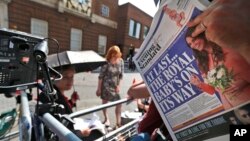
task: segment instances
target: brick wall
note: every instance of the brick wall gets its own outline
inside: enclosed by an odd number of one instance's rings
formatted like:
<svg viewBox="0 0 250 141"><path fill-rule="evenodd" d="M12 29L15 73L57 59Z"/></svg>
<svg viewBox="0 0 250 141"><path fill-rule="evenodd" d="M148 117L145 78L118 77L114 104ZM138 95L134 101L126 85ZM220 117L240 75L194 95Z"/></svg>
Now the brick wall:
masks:
<svg viewBox="0 0 250 141"><path fill-rule="evenodd" d="M92 0L92 7L93 13L94 13L101 16L101 8L102 4L103 4L109 7L109 17L105 17L103 18L107 18L114 21L117 21L118 7L118 0Z"/></svg>
<svg viewBox="0 0 250 141"><path fill-rule="evenodd" d="M143 41L143 29L144 25L150 26L152 19L152 17L148 15L131 4L126 4L118 7L118 0L92 0L92 12L100 16L101 9L101 5L104 4L110 8L110 13L109 17L102 17L114 21L118 23L117 29L97 23L93 23L90 19L84 18L64 11L63 13L58 12L57 7L50 7L33 2L29 0L12 0L8 5L9 24L9 28L30 33L31 25L31 18L35 18L43 20L48 22L48 35L49 37L57 39L60 45L61 49L60 51L69 50L70 48L70 34L71 28L76 28L82 30L82 50L93 50L97 52L98 44L98 36L103 35L107 36L107 49L111 46L115 44L119 45L122 50L124 59L127 54L130 45L138 49ZM141 32L140 39L138 39L128 36L129 24L130 19L134 20L141 23ZM49 45L50 49L50 53L54 53L58 50L55 44L50 42Z"/></svg>
<svg viewBox="0 0 250 141"><path fill-rule="evenodd" d="M151 24L152 20L152 17L139 9L133 5L129 3L128 3L119 7L119 11L120 15L118 17L118 22L119 20L118 26L119 34L121 34L117 36L119 36L119 42L122 46L123 52L125 57L128 53L128 51L130 47L139 48L141 45L144 39L143 40L144 27L145 25L149 28ZM139 39L132 37L131 38L128 34L129 30L129 22L131 18L137 22L141 23L141 32L140 37Z"/></svg>
<svg viewBox="0 0 250 141"><path fill-rule="evenodd" d="M75 28L82 29L83 34L82 39L82 50L93 50L97 51L98 39L98 35L101 34L107 36L108 40L107 42L107 46L110 46L116 43L115 39L116 30L106 26L101 25L96 23L91 23L90 19L83 18L66 12L62 13L59 13L56 8L52 8L38 4L38 3L26 0L12 0L8 7L9 19L9 28L30 33L31 25L31 18L35 18L47 21L48 23L48 30L49 28L48 35L49 37L57 39L60 45L62 51L70 49L70 32L71 28ZM54 43L50 43L50 53L55 53L57 48Z"/></svg>

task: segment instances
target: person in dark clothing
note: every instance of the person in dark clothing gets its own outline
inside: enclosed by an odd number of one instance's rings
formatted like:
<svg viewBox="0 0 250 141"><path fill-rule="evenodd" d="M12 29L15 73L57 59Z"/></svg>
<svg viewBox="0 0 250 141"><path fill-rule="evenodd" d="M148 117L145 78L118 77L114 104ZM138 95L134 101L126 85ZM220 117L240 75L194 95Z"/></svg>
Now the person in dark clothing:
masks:
<svg viewBox="0 0 250 141"><path fill-rule="evenodd" d="M63 78L60 80L55 82L55 83L53 86L57 93L56 96L57 94L55 101L58 104L60 104L64 106L64 114L70 114L73 112L72 109L76 103L76 100L79 99L77 92L75 92L71 95L71 99L70 99L63 93L66 91L71 89L73 85L73 83L75 71L74 67L70 65L66 65L59 68L55 68L56 70L60 72L61 69L62 73L61 71ZM51 102L50 97L42 93L39 97L41 102L46 103Z"/></svg>
<svg viewBox="0 0 250 141"><path fill-rule="evenodd" d="M138 123L138 129L137 127L138 133L138 134L131 138L131 141L145 140L149 140L154 141L158 140L158 135L156 131L159 130L160 130L167 139L167 140L172 141L172 139L158 111L153 101L151 101L149 105L148 110L144 115L142 120ZM128 96L128 99L140 99L150 97L149 91L148 90L144 82L142 81L143 82L135 83L131 86L130 87L127 92Z"/></svg>
<svg viewBox="0 0 250 141"><path fill-rule="evenodd" d="M54 68L58 71L61 72L61 73L63 77L61 80L55 82L54 86L53 84L55 91L56 89L56 95L55 103L60 104L64 106L63 113L61 114L70 114L73 112L72 109L75 104L77 99L79 99L79 97L77 93L75 91L72 95L70 100L64 93L66 91L71 89L73 85L75 70L75 68L71 65L66 65L59 68ZM73 126L69 124L68 128L77 135L81 139L86 137L90 135L91 133L91 129L89 128L85 128L81 130L75 130ZM39 94L39 101L41 101L43 103L50 103L51 101L50 97L47 95L43 93Z"/></svg>

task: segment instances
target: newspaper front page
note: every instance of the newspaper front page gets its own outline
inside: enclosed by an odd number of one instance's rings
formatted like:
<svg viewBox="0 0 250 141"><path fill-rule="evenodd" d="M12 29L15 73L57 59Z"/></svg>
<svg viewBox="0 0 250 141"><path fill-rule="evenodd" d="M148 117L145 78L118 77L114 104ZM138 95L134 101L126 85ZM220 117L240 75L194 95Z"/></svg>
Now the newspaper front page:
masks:
<svg viewBox="0 0 250 141"><path fill-rule="evenodd" d="M244 121L237 113L238 110L246 109L250 111L249 105L250 95L250 80L247 80L250 68L246 61L238 54L228 48L222 48L208 41L204 35L200 35L196 38L192 38L191 34L194 29L186 26L189 21L201 13L210 3L204 0L166 0L160 7L153 20L149 32L140 49L133 59L142 77L161 116L173 139L180 141L189 140L196 141L213 139L224 140L229 140L229 124L247 124L248 121Z"/></svg>

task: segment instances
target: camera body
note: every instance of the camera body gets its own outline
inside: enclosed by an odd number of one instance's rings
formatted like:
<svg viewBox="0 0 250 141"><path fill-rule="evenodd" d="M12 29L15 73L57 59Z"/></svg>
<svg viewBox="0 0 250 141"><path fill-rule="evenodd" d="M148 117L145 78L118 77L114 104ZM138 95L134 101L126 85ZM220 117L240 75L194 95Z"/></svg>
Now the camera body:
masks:
<svg viewBox="0 0 250 141"><path fill-rule="evenodd" d="M26 33L18 31L6 29L0 29L0 93L13 92L20 89L25 89L33 87L36 83L37 75L37 63L33 54L36 45L42 41L43 37L36 36Z"/></svg>

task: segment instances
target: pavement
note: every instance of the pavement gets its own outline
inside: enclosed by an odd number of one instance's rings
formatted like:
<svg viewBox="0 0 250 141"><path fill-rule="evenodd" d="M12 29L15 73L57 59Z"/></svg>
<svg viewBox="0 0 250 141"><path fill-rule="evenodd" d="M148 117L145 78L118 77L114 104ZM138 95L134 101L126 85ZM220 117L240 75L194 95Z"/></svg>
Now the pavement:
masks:
<svg viewBox="0 0 250 141"><path fill-rule="evenodd" d="M91 108L102 104L100 98L96 96L96 92L98 80L98 77L99 73L97 72L95 73L80 73L76 75L75 79L75 83L74 87L80 96L80 100L77 103L77 109L73 109L76 110L82 110L87 108ZM135 72L125 71L123 79L121 85L121 98L126 98L128 89L131 85L134 79L137 81L143 80L138 72ZM122 111L134 111L136 108L136 102L133 102L129 104L123 104L122 107ZM110 115L111 126L115 126L115 120L114 107L112 107L107 110L108 112L109 117ZM101 111L96 113L103 121L103 115ZM67 91L67 95L71 95L73 91Z"/></svg>
<svg viewBox="0 0 250 141"><path fill-rule="evenodd" d="M74 89L70 90L70 91L66 92L66 95L70 96L73 92L74 90L78 92L80 99L77 103L77 108L73 111L77 111L101 105L101 100L98 96L97 98L95 91L96 92L98 80L99 70L97 69L96 71L90 72L79 73L75 75L74 85ZM131 85L134 79L137 81L143 80L142 79L140 75L137 71L131 71L127 69L125 69L125 71L123 79L121 85L121 98L126 98L128 89ZM2 94L0 94L0 103L1 101L0 108L0 113L11 109L17 107L15 98L7 98ZM136 108L136 102L132 102L129 104L123 104L122 106L122 110L123 112L128 111L134 111ZM108 108L108 113L110 117L111 126L112 128L115 124L115 118L114 107L110 107L112 108ZM102 122L103 120L103 115L101 111L95 113L97 114ZM86 115L86 117L90 117L93 115Z"/></svg>

